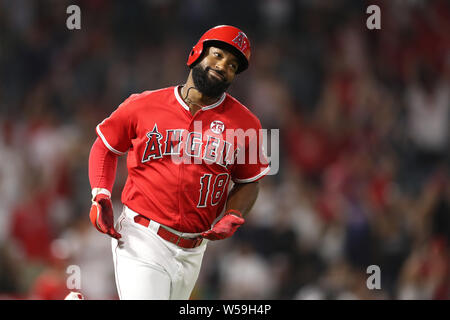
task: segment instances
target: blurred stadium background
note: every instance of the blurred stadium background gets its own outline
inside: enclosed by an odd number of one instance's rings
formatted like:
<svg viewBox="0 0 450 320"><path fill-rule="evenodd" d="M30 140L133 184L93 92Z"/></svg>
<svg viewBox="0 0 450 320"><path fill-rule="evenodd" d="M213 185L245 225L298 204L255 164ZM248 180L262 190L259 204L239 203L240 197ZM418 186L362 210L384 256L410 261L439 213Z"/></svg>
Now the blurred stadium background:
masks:
<svg viewBox="0 0 450 320"><path fill-rule="evenodd" d="M188 73L185 63L190 49L206 29L219 24L231 24L243 28L252 42L253 53L249 70L236 78L230 92L259 116L265 129L280 129L281 164L279 174L264 178L259 198L245 225L231 239L210 243L192 299L446 299L450 296L449 242L450 232L449 142L450 74L450 6L448 1L393 0L388 1L250 0L183 0L111 1L103 0L63 1L0 0L0 299L62 299L69 291L66 285L68 265L78 265L81 270L81 292L89 299L117 299L114 282L109 239L96 231L89 223L90 189L88 178L88 154L95 137L95 126L132 93L183 83ZM75 3L81 7L81 30L68 31L66 7ZM381 7L381 30L368 30L366 9L372 3ZM127 175L123 158L120 163L114 191L116 216L120 211L120 191ZM381 290L367 290L368 265L378 265L381 271Z"/></svg>

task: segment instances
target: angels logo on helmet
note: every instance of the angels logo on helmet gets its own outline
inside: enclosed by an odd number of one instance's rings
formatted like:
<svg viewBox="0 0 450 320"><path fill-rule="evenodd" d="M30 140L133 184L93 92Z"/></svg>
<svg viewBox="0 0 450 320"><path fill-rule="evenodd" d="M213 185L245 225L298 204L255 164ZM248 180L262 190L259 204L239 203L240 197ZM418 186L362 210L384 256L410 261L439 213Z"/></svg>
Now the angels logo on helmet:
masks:
<svg viewBox="0 0 450 320"><path fill-rule="evenodd" d="M232 41L237 44L239 48L243 51L245 51L247 44L245 40L246 37L244 33L240 31L236 37Z"/></svg>

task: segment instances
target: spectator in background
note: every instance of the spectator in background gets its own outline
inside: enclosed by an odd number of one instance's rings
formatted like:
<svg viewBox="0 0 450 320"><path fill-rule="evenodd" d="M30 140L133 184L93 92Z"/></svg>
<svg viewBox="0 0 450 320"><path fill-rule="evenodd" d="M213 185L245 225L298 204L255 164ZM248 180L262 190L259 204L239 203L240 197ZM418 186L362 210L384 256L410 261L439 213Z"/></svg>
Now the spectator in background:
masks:
<svg viewBox="0 0 450 320"><path fill-rule="evenodd" d="M434 70L433 66L423 63L418 65L416 77L408 84L405 98L406 102L408 122L408 133L413 150L412 159L415 163L414 169L423 175L422 179L427 176L434 167L441 164L445 161L449 161L449 145L450 141L449 137L450 133L449 129L450 121L450 98L449 83L445 82L439 73Z"/></svg>
<svg viewBox="0 0 450 320"><path fill-rule="evenodd" d="M28 168L28 175L26 178L26 184L23 190L23 196L20 202L12 209L11 230L11 237L17 244L17 248L23 255L24 259L36 262L47 262L51 260L50 246L53 235L50 224L48 211L52 196L45 187L35 188L42 182L40 172L32 169Z"/></svg>
<svg viewBox="0 0 450 320"><path fill-rule="evenodd" d="M270 265L256 253L250 244L244 243L239 246L240 249L224 256L221 262L221 283L222 291L218 299L235 299L239 300L246 299L274 299L273 294L275 289L273 279L270 270Z"/></svg>
<svg viewBox="0 0 450 320"><path fill-rule="evenodd" d="M413 239L412 244L413 248L404 263L398 279L396 296L400 299L450 299L450 268L449 245L450 225L448 217L450 198L448 171L444 170L437 170L427 180L420 197L413 202L409 219L412 231Z"/></svg>
<svg viewBox="0 0 450 320"><path fill-rule="evenodd" d="M60 256L66 258L66 266L70 264L78 267L81 273L80 286L79 290L87 300L95 300L118 299L113 281L114 277L114 271L113 266L109 262L112 258L112 254L109 241L103 237L97 231L86 224L85 218L82 214L78 219L74 220L70 228L61 234L59 238L53 241L54 246L56 245L59 250ZM115 209L120 209L120 203L114 203Z"/></svg>
<svg viewBox="0 0 450 320"><path fill-rule="evenodd" d="M55 258L34 280L31 285L29 294L28 299L33 300L63 300L67 295L70 291L67 285L66 263Z"/></svg>
<svg viewBox="0 0 450 320"><path fill-rule="evenodd" d="M18 128L17 124L13 121L7 118L3 119L0 116L0 243L7 241L10 235L9 225L10 225L12 209L21 198L22 190L22 185L24 178L24 171L23 150L18 145Z"/></svg>

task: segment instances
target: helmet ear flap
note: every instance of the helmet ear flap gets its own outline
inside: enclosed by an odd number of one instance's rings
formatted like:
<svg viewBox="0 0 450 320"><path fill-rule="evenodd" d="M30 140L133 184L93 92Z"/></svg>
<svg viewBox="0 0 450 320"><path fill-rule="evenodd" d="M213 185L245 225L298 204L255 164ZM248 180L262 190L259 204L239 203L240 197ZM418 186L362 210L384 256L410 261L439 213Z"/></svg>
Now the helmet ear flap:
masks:
<svg viewBox="0 0 450 320"><path fill-rule="evenodd" d="M193 47L189 55L187 64L189 67L193 67L202 54L204 48L203 41L200 41Z"/></svg>

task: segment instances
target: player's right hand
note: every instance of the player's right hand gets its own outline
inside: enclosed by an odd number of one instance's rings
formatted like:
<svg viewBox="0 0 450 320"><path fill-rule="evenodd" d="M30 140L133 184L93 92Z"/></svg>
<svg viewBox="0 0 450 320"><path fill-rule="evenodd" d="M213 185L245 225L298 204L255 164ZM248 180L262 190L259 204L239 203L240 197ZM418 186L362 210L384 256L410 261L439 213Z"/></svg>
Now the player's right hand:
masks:
<svg viewBox="0 0 450 320"><path fill-rule="evenodd" d="M89 216L91 222L97 230L103 233L107 234L116 239L120 239L121 235L114 229L114 218L111 200L110 197L104 194L98 194L93 200Z"/></svg>

